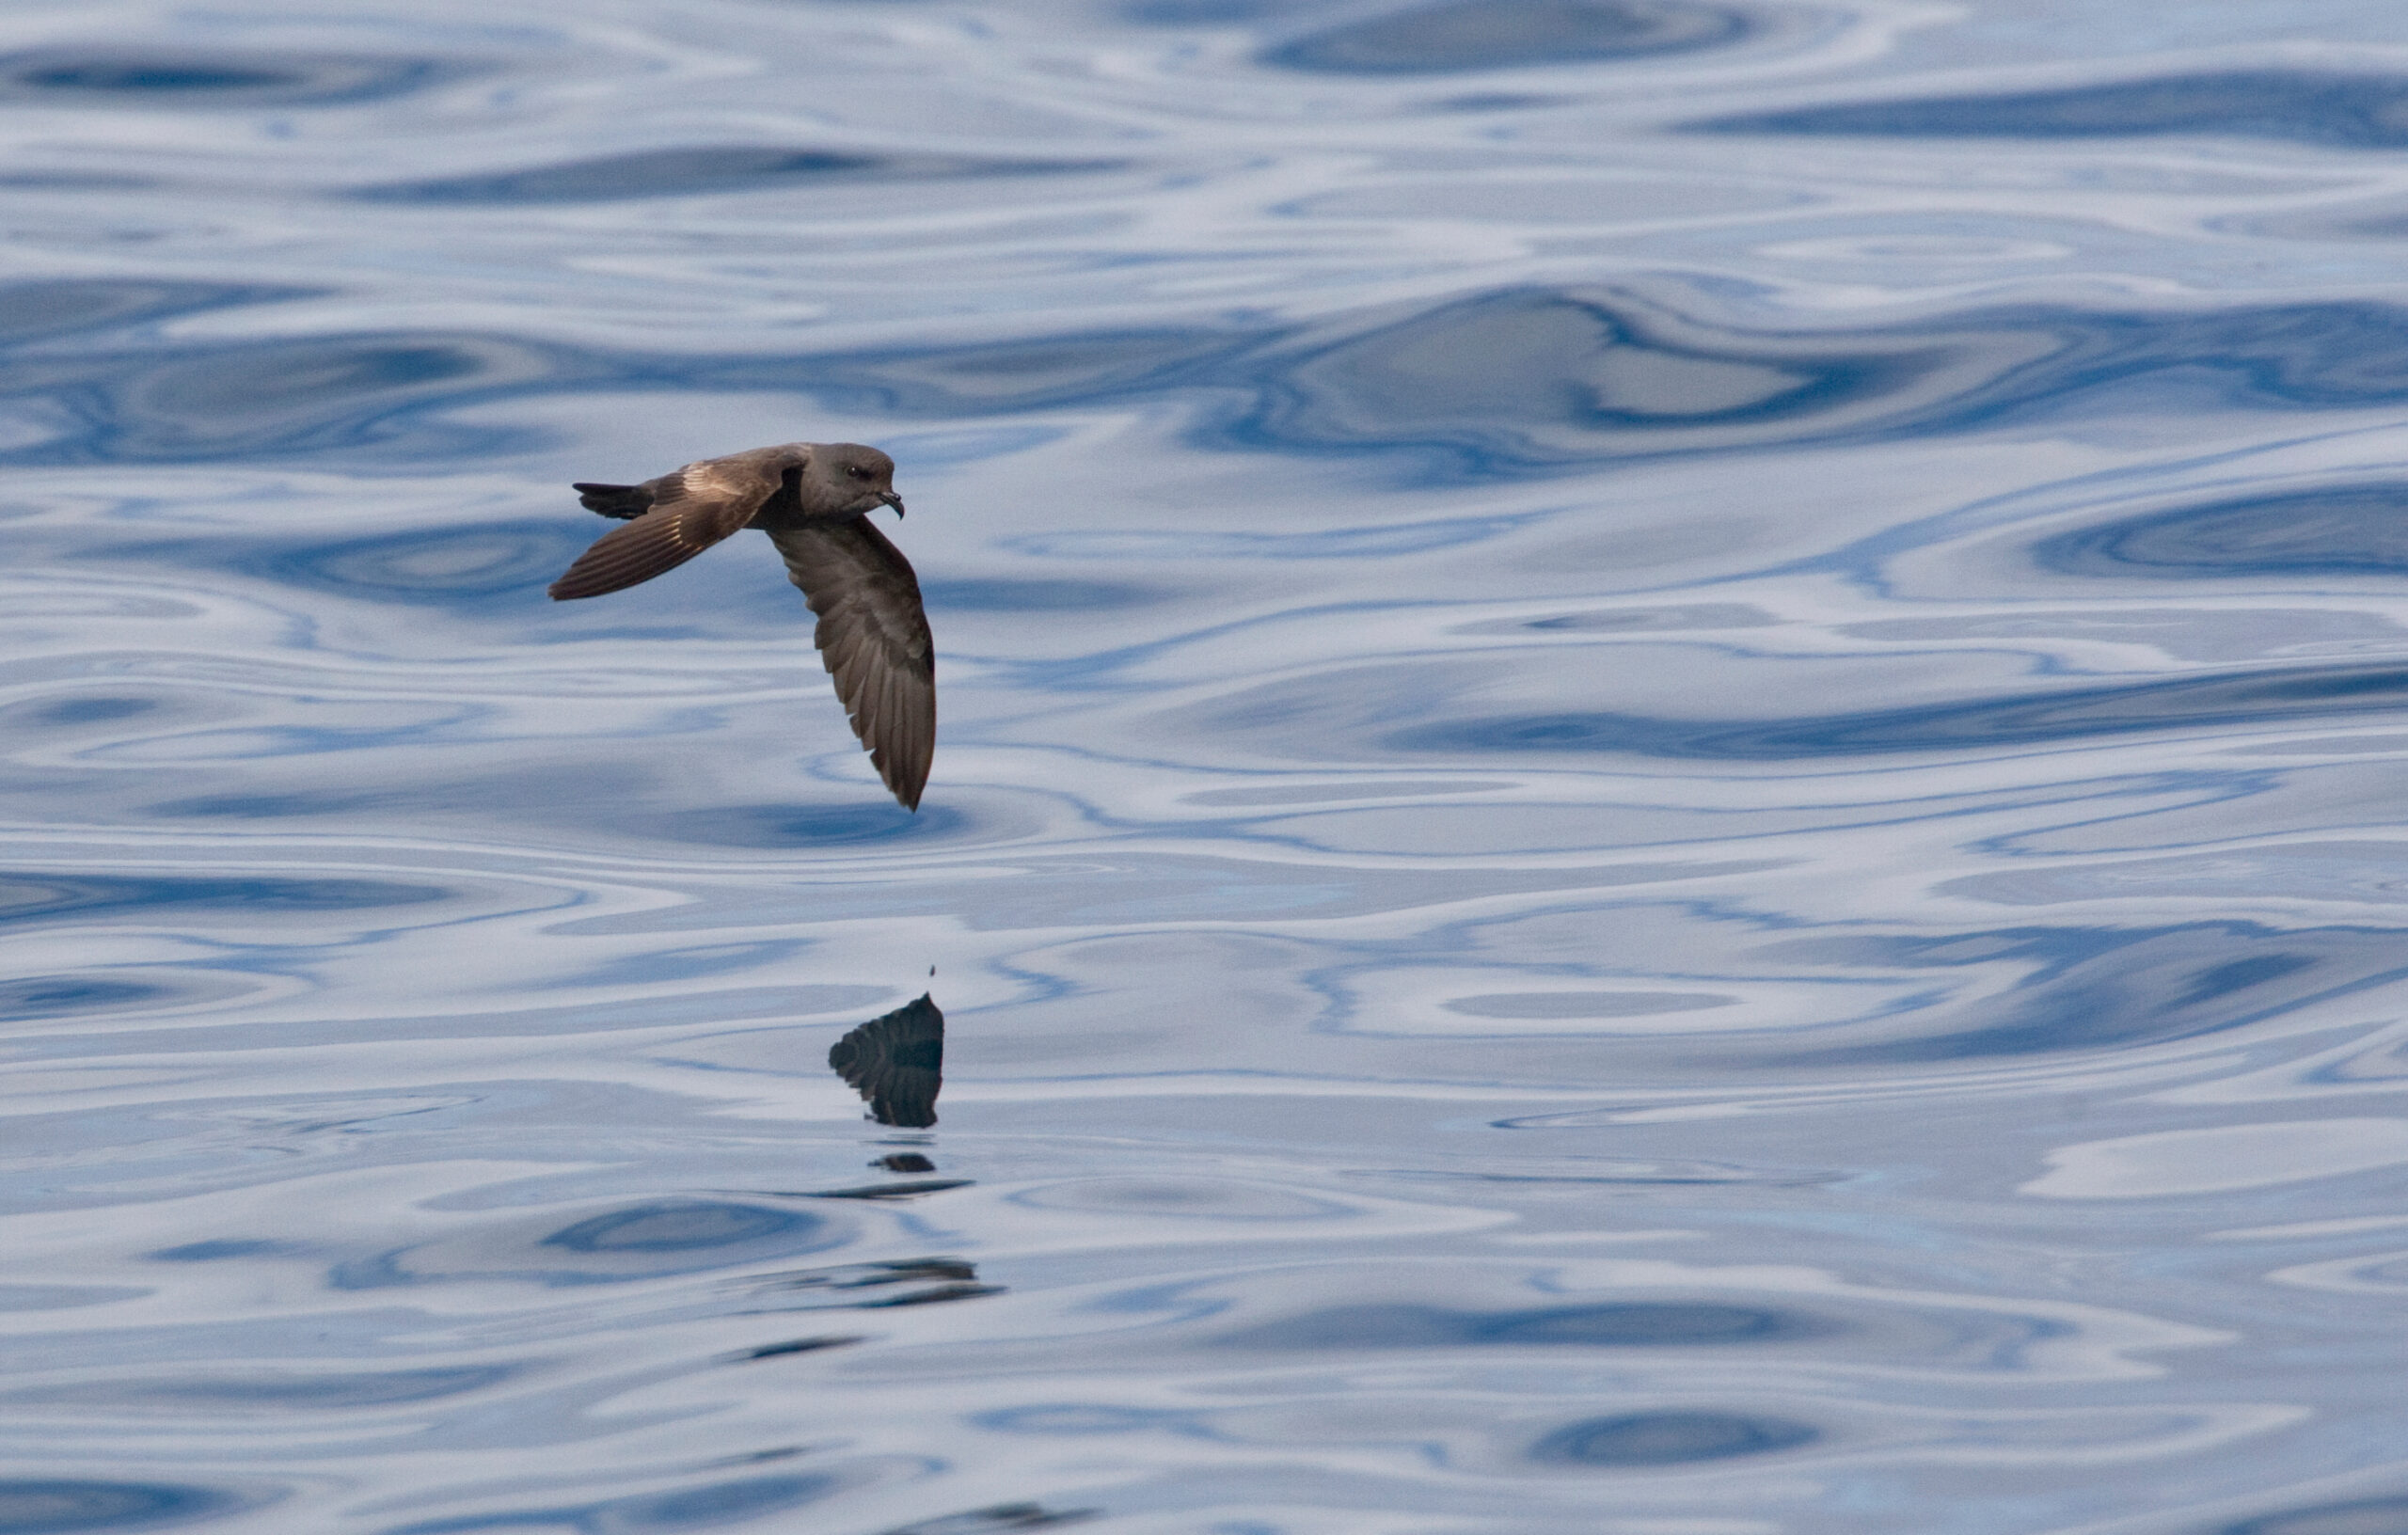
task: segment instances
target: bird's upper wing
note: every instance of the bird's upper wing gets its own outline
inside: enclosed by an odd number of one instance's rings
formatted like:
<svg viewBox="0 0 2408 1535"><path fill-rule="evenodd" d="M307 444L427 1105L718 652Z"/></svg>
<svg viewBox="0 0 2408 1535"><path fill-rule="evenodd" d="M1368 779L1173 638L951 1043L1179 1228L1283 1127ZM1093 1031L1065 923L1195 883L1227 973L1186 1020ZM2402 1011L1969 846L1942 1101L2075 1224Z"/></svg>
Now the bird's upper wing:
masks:
<svg viewBox="0 0 2408 1535"><path fill-rule="evenodd" d="M916 810L932 761L935 729L933 646L914 573L904 556L863 516L842 521L801 525L769 530L794 581L819 618L814 638L856 733L887 785L905 807Z"/></svg>
<svg viewBox="0 0 2408 1535"><path fill-rule="evenodd" d="M606 593L638 584L680 564L745 527L766 500L783 487L779 467L752 453L695 463L652 483L653 503L649 511L597 539L548 590L552 599L566 600Z"/></svg>

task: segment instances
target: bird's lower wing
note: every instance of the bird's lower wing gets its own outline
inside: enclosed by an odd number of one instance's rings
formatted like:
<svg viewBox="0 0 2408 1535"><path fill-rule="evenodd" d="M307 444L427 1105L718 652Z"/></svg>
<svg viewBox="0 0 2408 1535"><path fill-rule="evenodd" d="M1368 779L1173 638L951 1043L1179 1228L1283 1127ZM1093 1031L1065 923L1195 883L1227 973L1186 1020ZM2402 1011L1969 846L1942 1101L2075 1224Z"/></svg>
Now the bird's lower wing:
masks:
<svg viewBox="0 0 2408 1535"><path fill-rule="evenodd" d="M734 476L709 477L695 472L711 466L696 465L658 482L661 490L650 510L598 538L547 590L552 599L566 600L599 595L640 583L677 566L746 526L778 483Z"/></svg>
<svg viewBox="0 0 2408 1535"><path fill-rule="evenodd" d="M793 580L819 619L814 638L852 725L887 785L906 808L916 809L931 766L935 734L935 690L932 643L916 578L906 558L864 517L770 531Z"/></svg>

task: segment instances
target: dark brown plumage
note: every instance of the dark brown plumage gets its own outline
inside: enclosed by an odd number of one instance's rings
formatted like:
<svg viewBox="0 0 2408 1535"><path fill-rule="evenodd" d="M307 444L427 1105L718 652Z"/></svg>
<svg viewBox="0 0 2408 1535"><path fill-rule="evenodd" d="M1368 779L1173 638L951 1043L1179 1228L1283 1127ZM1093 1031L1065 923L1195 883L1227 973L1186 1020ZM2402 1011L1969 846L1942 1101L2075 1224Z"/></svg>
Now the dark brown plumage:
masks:
<svg viewBox="0 0 2408 1535"><path fill-rule="evenodd" d="M886 784L903 805L916 811L932 762L935 729L933 647L916 578L906 558L866 518L880 504L905 510L892 487L893 463L884 452L862 445L794 443L704 460L635 486L577 483L586 508L627 522L598 538L548 590L554 600L580 599L617 591L661 575L748 526L768 533L818 621L814 638L856 733Z"/></svg>

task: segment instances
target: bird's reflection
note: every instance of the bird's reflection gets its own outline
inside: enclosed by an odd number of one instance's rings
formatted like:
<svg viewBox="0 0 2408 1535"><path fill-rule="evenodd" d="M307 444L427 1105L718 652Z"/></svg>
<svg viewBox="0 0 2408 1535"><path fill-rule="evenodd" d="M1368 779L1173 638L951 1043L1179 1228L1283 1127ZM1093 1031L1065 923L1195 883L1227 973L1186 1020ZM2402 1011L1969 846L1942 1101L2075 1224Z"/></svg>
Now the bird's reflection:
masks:
<svg viewBox="0 0 2408 1535"><path fill-rule="evenodd" d="M923 1130L938 1123L934 1104L942 1087L943 1015L927 993L921 998L849 1031L830 1049L829 1066L869 1103L871 1116L881 1125ZM920 1167L893 1170L927 1170L924 1158Z"/></svg>

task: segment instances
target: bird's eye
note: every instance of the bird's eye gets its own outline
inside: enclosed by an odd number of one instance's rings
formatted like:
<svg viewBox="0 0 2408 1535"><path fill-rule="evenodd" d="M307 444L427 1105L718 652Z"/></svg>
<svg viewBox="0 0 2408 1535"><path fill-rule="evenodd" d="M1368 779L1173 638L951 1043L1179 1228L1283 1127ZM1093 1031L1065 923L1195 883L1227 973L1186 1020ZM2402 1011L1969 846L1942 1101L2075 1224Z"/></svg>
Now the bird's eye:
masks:
<svg viewBox="0 0 2408 1535"><path fill-rule="evenodd" d="M849 466L847 470L848 475L853 479L865 481L870 478L868 471L864 467L858 466Z"/></svg>

